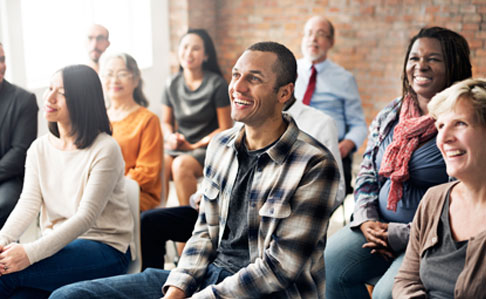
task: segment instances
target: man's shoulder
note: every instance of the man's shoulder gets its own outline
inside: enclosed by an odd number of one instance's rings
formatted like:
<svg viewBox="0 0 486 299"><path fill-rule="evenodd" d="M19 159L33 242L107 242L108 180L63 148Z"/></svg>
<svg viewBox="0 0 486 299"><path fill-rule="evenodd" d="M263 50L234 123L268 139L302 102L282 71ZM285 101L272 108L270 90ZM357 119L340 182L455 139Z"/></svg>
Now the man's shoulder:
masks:
<svg viewBox="0 0 486 299"><path fill-rule="evenodd" d="M293 122L289 123L290 128L288 129L291 131L296 132L295 139L288 138L285 142L291 142L289 148L288 155L297 155L305 160L317 158L319 160L334 159L332 154L326 146L309 134L300 129L292 117Z"/></svg>
<svg viewBox="0 0 486 299"><path fill-rule="evenodd" d="M208 147L208 153L213 149L216 147L222 146L223 145L227 146L234 142L242 128L243 124L237 122L234 126L215 135L211 140Z"/></svg>
<svg viewBox="0 0 486 299"><path fill-rule="evenodd" d="M34 96L35 98L35 95L31 92L21 87L4 80L3 84L4 84L3 88L5 88L7 92L12 94L16 96L15 97L22 99L26 99L30 98Z"/></svg>
<svg viewBox="0 0 486 299"><path fill-rule="evenodd" d="M329 149L325 146L318 140L305 131L299 129L299 133L293 147L294 150L300 152L305 152L306 155L313 156L317 156L323 158L333 157L333 156Z"/></svg>
<svg viewBox="0 0 486 299"><path fill-rule="evenodd" d="M334 123L333 118L323 111L310 106L306 105L301 102L296 100L296 101L288 110L288 112L299 125L299 121L305 122L312 121L317 125L325 123L330 123L328 122Z"/></svg>
<svg viewBox="0 0 486 299"><path fill-rule="evenodd" d="M332 74L332 76L337 76L349 78L354 78L353 74L340 65L329 59L326 60L328 65L326 69L326 72L331 72Z"/></svg>
<svg viewBox="0 0 486 299"><path fill-rule="evenodd" d="M332 136L337 134L337 130L335 122L333 118L323 111L316 109L312 107L296 101L287 111L293 118L299 128L305 132L310 133L315 139L317 135L322 136L324 132L321 131L327 131L332 130L335 132L330 132Z"/></svg>
<svg viewBox="0 0 486 299"><path fill-rule="evenodd" d="M14 84L8 82L4 80L2 89L6 89L0 94L14 101L16 106L22 110L26 109L34 112L38 110L38 108L35 94L25 89Z"/></svg>

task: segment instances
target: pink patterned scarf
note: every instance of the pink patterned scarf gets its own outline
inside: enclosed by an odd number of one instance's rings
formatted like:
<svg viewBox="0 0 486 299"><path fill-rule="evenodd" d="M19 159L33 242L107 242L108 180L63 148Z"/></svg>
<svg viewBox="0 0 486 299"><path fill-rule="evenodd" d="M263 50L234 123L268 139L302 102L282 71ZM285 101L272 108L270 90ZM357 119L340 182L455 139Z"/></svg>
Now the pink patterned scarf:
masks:
<svg viewBox="0 0 486 299"><path fill-rule="evenodd" d="M387 209L396 211L398 201L402 198L403 192L403 183L409 179L409 170L408 165L414 151L424 142L435 136L437 131L434 124L434 120L429 115L421 115L417 101L413 99L409 94L403 100L399 117L399 123L395 126L394 131L393 140L390 145L386 148L380 167L379 174L389 178L391 182L387 205Z"/></svg>

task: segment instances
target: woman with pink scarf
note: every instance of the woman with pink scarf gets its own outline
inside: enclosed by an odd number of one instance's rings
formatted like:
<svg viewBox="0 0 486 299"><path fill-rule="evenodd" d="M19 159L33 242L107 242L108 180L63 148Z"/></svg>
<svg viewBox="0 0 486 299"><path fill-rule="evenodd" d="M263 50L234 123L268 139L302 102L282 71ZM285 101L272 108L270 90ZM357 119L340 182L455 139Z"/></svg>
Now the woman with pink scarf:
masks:
<svg viewBox="0 0 486 299"><path fill-rule="evenodd" d="M430 187L446 182L448 178L443 159L436 145L435 138L437 134L433 119L428 115L427 104L434 95L457 81L471 77L471 66L467 41L461 35L444 28L432 27L421 29L419 33L412 38L408 47L403 69L403 95L385 107L377 116L371 125L367 147L356 182L355 198L356 202L352 222L330 238L325 251L326 279L326 298L370 298L364 283L378 279L373 292L373 298L390 298L394 278L400 266L409 237L410 225L421 198Z"/></svg>

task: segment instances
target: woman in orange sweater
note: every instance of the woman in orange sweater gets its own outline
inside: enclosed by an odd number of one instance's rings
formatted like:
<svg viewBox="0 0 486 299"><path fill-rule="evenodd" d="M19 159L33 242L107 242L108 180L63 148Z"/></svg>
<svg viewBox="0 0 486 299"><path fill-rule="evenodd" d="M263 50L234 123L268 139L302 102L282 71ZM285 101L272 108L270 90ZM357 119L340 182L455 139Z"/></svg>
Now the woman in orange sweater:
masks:
<svg viewBox="0 0 486 299"><path fill-rule="evenodd" d="M140 71L134 58L124 52L106 57L103 62L100 73L105 94L110 99L110 106L107 112L113 129L113 136L120 145L125 162L125 175L137 181L140 187L140 210L144 211L157 207L160 203L162 184L160 175L162 166L163 148L162 144L163 140L158 116L146 109L148 102L142 90L143 83Z"/></svg>

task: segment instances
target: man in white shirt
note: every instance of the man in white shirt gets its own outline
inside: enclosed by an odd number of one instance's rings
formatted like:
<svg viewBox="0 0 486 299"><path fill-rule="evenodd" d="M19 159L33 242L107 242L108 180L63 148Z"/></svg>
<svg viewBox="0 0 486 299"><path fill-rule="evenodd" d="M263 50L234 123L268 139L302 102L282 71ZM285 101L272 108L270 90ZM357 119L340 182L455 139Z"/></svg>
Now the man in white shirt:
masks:
<svg viewBox="0 0 486 299"><path fill-rule="evenodd" d="M345 184L341 159L338 144L337 130L334 119L321 111L308 106L299 101L292 97L286 104L284 111L290 114L294 119L300 129L320 142L330 150L334 157L338 166L340 174L339 186L336 196L336 200L334 204L333 210L342 203L345 197Z"/></svg>

